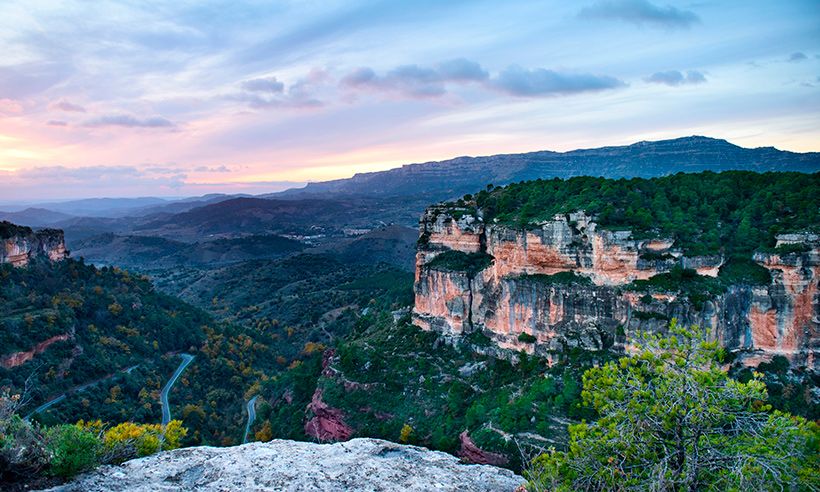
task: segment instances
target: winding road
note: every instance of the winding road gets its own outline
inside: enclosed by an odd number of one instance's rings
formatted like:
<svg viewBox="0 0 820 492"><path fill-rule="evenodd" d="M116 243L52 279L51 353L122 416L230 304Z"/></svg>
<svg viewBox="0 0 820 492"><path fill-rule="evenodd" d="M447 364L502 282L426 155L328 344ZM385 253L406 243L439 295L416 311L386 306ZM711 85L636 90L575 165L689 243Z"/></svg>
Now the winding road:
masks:
<svg viewBox="0 0 820 492"><path fill-rule="evenodd" d="M57 397L43 404L35 409L30 413L24 417L24 421L29 421L32 416L36 414L44 411L53 405L65 399L67 395L64 393Z"/></svg>
<svg viewBox="0 0 820 492"><path fill-rule="evenodd" d="M183 360L170 379L162 389L161 392L162 420L162 425L165 426L170 422L171 418L170 407L168 399L168 394L177 380L194 358L191 354L180 354Z"/></svg>
<svg viewBox="0 0 820 492"><path fill-rule="evenodd" d="M119 374L115 373L94 381L76 387L66 392L61 394L39 406L23 418L25 421L29 421L31 417L46 410L52 406L66 399L69 394L78 393L87 389L90 387L117 376ZM134 365L118 372L130 374L132 370L136 368L140 365Z"/></svg>
<svg viewBox="0 0 820 492"><path fill-rule="evenodd" d="M248 435L252 425L256 417L255 406L256 401L259 395L252 397L247 403L248 418L244 434L243 440L243 444L247 442Z"/></svg>

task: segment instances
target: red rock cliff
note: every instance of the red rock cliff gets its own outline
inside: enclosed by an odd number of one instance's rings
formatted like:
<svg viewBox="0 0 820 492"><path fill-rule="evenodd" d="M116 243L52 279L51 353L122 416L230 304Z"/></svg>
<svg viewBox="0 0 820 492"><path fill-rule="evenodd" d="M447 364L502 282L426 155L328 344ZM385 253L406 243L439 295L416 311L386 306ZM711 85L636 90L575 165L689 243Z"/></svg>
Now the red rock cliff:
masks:
<svg viewBox="0 0 820 492"><path fill-rule="evenodd" d="M530 231L486 223L470 212L437 206L427 210L420 222L421 239L416 264L414 323L424 329L439 331L453 338L478 330L491 338L499 349L524 350L551 357L575 346L596 350L629 346L632 334L645 330L664 330L672 316L684 323L706 326L727 348L738 351L740 358L751 365L780 353L796 363L818 366L818 267L820 260L816 236L787 239L812 244L808 252L785 255L756 255L755 260L772 272L772 283L767 286L737 286L704 302L694 303L674 293L641 294L622 288L631 282L668 271L676 265L695 269L702 275L716 276L723 259L719 257L685 257L669 239L635 240L629 231L609 231L600 229L590 216L580 213L558 216ZM430 266L431 259L448 250L486 253L494 257L490 266L475 274ZM553 282L546 276L564 272L576 273L579 281Z"/></svg>

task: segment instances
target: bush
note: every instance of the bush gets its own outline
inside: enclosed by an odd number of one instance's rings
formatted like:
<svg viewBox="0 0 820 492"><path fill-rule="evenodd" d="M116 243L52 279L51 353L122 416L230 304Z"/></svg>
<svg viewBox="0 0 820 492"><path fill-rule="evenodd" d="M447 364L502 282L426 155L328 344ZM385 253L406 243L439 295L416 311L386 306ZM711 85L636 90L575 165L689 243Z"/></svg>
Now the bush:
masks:
<svg viewBox="0 0 820 492"><path fill-rule="evenodd" d="M518 341L525 343L534 343L537 341L536 337L532 335L525 332L523 332L518 335Z"/></svg>
<svg viewBox="0 0 820 492"><path fill-rule="evenodd" d="M24 421L19 416L15 415L5 419L0 418L0 482L5 484L27 479L40 473L48 464L48 454L43 444L43 437L37 428Z"/></svg>
<svg viewBox="0 0 820 492"><path fill-rule="evenodd" d="M90 469L99 464L98 458L102 447L102 442L98 435L80 425L72 424L67 424L49 428L46 433L46 447L51 457L49 465L49 474L65 478L69 478L83 471Z"/></svg>
<svg viewBox="0 0 820 492"><path fill-rule="evenodd" d="M107 452L114 456L113 460L120 461L136 457L143 457L155 453L161 449L168 450L179 448L180 439L187 434L187 429L181 426L181 421L173 420L164 428L158 424L141 424L129 422L122 423L105 431L103 441Z"/></svg>

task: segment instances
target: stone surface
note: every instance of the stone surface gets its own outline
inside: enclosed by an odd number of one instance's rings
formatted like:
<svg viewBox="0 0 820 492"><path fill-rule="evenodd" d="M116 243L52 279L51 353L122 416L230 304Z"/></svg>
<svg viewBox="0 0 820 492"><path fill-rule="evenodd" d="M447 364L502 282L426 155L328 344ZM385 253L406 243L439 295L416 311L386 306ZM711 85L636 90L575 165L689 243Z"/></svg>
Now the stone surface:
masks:
<svg viewBox="0 0 820 492"><path fill-rule="evenodd" d="M65 492L98 492L115 490L124 492L185 491L348 491L514 491L524 480L508 470L485 465L468 465L460 463L458 459L445 453L373 439L354 439L350 441L331 444L320 444L280 440L225 448L199 447L181 449L127 462L120 466L105 466L70 483L50 490Z"/></svg>
<svg viewBox="0 0 820 492"><path fill-rule="evenodd" d="M773 282L767 286L736 285L721 295L697 305L672 293L653 292L649 303L644 295L622 288L628 283L668 271L676 265L697 270L702 275L718 275L722 257L684 257L671 240L633 240L629 231L601 231L590 216L580 213L558 216L529 231L496 224L484 224L479 212L438 205L430 208L421 219L416 268L414 323L423 329L437 331L454 340L478 330L494 341L496 349L529 352L552 358L574 347L594 350L631 348L633 335L641 331L663 332L673 316L685 325L698 325L710 328L713 337L738 354L738 359L751 366L781 354L796 364L820 370L820 244L816 235L796 234L778 236L778 244L801 243L809 245L808 251L800 253L755 255L755 260L771 272ZM491 265L475 275L428 266L432 259L447 250L488 253L494 258ZM545 283L538 275L551 275L569 271L589 279L591 283Z"/></svg>

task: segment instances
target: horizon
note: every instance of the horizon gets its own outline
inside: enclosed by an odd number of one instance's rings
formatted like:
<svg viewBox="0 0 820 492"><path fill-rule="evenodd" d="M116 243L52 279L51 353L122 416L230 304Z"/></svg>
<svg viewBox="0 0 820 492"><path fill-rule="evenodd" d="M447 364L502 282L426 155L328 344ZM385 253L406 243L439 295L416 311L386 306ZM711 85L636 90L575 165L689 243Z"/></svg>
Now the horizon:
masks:
<svg viewBox="0 0 820 492"><path fill-rule="evenodd" d="M49 199L43 199L9 200L0 202L0 211L9 212L20 211L46 205L91 200L123 200L160 199L169 202L205 197L213 195L221 195L239 197L243 196L254 197L286 191L303 189L313 183L321 183L326 181L317 180L300 183L293 182L276 189L265 189L254 193L241 191L232 193L218 190L207 193L192 195L129 195L115 196L94 195ZM432 161L405 163L379 171L366 171L335 179L340 180L350 179L357 175L396 170L404 167L439 162L443 162L463 158L480 158L498 155L511 155L541 152L553 152L553 149L537 149L514 154L459 155ZM702 135L688 135L659 140L642 140L623 145L603 145L599 147L587 147L554 152L565 153L601 148L618 147L627 147L643 143L654 143L686 139L700 138L725 142L731 145L739 146L726 139L718 138ZM738 146L742 148L755 149L772 148L779 151L794 152L786 149L763 145L756 147ZM807 151L795 153L815 153L818 151Z"/></svg>
<svg viewBox="0 0 820 492"><path fill-rule="evenodd" d="M0 200L36 203L100 197L193 197L211 193L262 194L417 163L440 161L460 157L594 148L701 135L723 139L743 147L770 147L797 152L817 151L820 138L820 35L820 7L809 1L733 5L639 0L593 0L570 5L547 2L513 2L500 6L482 2L416 2L411 5L375 0L327 4L218 2L206 6L158 3L152 7L125 1L106 2L86 13L80 3L8 2L0 7L0 44L7 56L0 72Z"/></svg>

